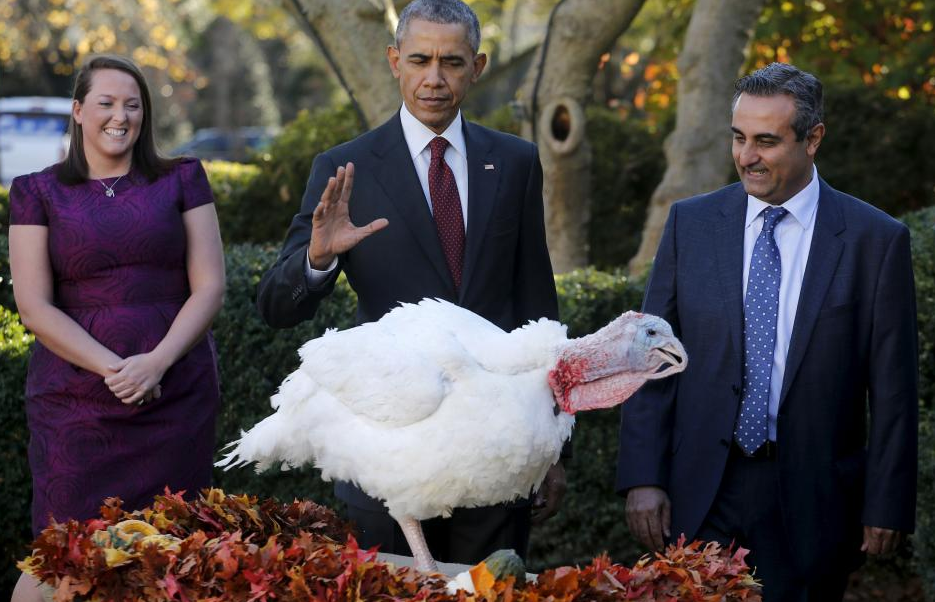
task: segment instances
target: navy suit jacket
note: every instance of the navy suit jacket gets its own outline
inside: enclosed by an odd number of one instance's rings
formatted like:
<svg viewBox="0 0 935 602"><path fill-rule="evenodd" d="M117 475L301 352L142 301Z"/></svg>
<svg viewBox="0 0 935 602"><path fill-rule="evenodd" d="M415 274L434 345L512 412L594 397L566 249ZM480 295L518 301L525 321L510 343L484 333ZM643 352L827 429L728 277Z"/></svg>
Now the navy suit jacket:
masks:
<svg viewBox="0 0 935 602"><path fill-rule="evenodd" d="M833 189L822 179L815 226L788 353L777 421L777 442L781 505L785 529L804 575L813 575L832 554L857 564L863 524L911 532L914 526L917 459L917 334L915 299L908 228L874 207ZM711 507L724 472L740 402L743 347L743 246L747 196L740 183L672 205L644 299L644 310L669 320L690 356L687 370L673 378L650 382L622 407L617 478L618 492L646 484L665 488L672 503L672 533L694 537Z"/></svg>
<svg viewBox="0 0 935 602"><path fill-rule="evenodd" d="M282 329L312 318L321 300L331 292L341 269L358 296L357 323L375 321L402 302L417 302L424 298L441 298L465 307L508 331L541 317L558 319L557 296L545 239L542 195L542 173L536 147L528 141L463 120L468 162L468 214L462 284L457 293L443 254L435 224L404 138L398 113L382 126L316 156L299 213L294 217L278 260L259 282L257 306L268 325ZM349 161L355 164L355 180L349 207L351 221L360 226L380 217L389 219L389 226L367 238L339 258L338 268L324 285L315 290L308 289L304 269L311 231L311 217L330 176ZM358 490L342 484L337 487L339 497L368 509L377 505Z"/></svg>

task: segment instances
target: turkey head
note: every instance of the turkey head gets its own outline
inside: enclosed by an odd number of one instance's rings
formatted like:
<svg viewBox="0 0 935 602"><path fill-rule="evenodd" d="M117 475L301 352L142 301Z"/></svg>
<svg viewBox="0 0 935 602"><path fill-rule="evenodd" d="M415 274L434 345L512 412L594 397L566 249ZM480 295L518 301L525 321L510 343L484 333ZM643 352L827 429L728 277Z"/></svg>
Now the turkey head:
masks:
<svg viewBox="0 0 935 602"><path fill-rule="evenodd" d="M683 371L687 365L687 354L666 320L652 315L629 311L593 334L570 340L562 346L555 366L549 373L549 384L560 410L573 415L577 411L612 407L624 402L647 380L659 379Z"/></svg>

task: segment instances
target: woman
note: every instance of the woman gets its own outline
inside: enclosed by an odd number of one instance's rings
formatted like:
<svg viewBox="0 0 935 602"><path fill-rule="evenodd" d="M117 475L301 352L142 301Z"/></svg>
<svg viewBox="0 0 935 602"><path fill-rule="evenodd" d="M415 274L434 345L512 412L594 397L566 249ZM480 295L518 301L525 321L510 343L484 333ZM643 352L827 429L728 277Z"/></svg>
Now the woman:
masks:
<svg viewBox="0 0 935 602"><path fill-rule="evenodd" d="M26 411L30 431L29 460L33 478L32 527L36 535L50 520L85 519L98 514L103 498L119 495L129 510L145 506L166 487L193 493L210 483L215 417L219 399L216 354L208 326L221 307L225 278L221 243L213 197L201 164L196 159L162 159L155 149L150 92L138 66L120 56L102 55L91 58L78 73L74 91L68 155L62 162L37 173L15 179L10 190L11 224L9 231L10 260L15 298L22 322L37 336L26 382ZM14 593L14 601L37 599L36 579L23 574Z"/></svg>

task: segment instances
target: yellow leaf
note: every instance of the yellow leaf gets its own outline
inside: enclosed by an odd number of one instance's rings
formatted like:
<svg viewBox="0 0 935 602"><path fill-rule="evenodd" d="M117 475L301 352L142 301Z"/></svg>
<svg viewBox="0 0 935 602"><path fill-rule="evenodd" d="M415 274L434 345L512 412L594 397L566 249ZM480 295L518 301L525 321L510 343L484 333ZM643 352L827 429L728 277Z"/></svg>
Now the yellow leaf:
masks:
<svg viewBox="0 0 935 602"><path fill-rule="evenodd" d="M115 527L123 537L139 533L143 536L156 535L160 532L153 526L143 521L137 520L125 520L116 524Z"/></svg>
<svg viewBox="0 0 935 602"><path fill-rule="evenodd" d="M29 556L16 564L17 568L24 573L38 577L39 575L38 571L41 569L44 563L44 558L35 556Z"/></svg>
<svg viewBox="0 0 935 602"><path fill-rule="evenodd" d="M105 548L104 550L106 563L108 567L114 567L123 565L131 562L134 557L134 555L124 550L112 548Z"/></svg>

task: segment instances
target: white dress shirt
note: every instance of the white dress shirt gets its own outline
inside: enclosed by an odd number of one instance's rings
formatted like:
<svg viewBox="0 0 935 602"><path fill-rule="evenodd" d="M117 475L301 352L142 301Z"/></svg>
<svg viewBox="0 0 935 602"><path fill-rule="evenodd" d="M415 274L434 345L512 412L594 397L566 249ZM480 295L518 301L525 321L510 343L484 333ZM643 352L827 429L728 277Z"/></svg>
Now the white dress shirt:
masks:
<svg viewBox="0 0 935 602"><path fill-rule="evenodd" d="M781 263L781 272L776 340L771 374L768 416L768 438L776 442L776 427L780 396L788 351L813 234L819 196L819 189L817 169L813 167L812 179L802 190L780 206L790 213L779 221L773 233L780 253ZM746 297L749 271L755 242L763 227L762 210L772 205L748 195L744 237L743 278L743 290Z"/></svg>
<svg viewBox="0 0 935 602"><path fill-rule="evenodd" d="M466 150L466 144L462 127L462 118L460 110L455 118L444 132L437 134L415 118L403 104L400 114L403 132L414 165L430 210L432 209L428 178L431 156L430 142L439 135L449 141L444 156L445 161L452 170L459 193L465 228L467 228L468 178L468 168Z"/></svg>
<svg viewBox="0 0 935 602"><path fill-rule="evenodd" d="M439 135L420 122L403 104L400 110L400 118L404 136L430 212L432 208L428 177L431 160L430 142ZM461 203L463 221L466 231L468 216L467 208L468 198L468 169L466 151L466 144L462 127L462 118L460 110L452 122L440 136L449 141L443 158L453 172ZM325 282L338 263L336 257L326 270L315 270L307 260L305 270L307 283L310 288L316 288Z"/></svg>

